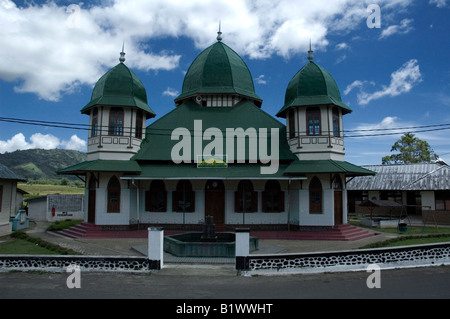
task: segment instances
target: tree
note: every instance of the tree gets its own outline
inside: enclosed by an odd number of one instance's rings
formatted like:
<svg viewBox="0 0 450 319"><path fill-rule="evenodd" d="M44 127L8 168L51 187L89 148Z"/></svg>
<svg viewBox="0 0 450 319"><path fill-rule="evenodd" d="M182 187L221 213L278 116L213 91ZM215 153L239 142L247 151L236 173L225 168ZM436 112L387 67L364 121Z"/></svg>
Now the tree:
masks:
<svg viewBox="0 0 450 319"><path fill-rule="evenodd" d="M438 157L431 148L428 142L421 140L411 133L405 133L400 139L395 142L391 149L391 152L400 152L389 156L382 157L382 165L391 164L401 164L422 163L426 163L431 162L432 159L437 159Z"/></svg>

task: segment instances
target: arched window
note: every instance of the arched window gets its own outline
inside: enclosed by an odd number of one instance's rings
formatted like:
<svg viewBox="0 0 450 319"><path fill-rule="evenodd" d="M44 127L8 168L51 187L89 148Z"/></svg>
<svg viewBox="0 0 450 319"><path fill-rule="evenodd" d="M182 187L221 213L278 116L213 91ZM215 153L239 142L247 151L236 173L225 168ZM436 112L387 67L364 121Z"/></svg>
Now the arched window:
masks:
<svg viewBox="0 0 450 319"><path fill-rule="evenodd" d="M296 134L295 123L295 111L291 109L288 113L288 118L289 128L288 126L289 132L289 137L290 139L295 138Z"/></svg>
<svg viewBox="0 0 450 319"><path fill-rule="evenodd" d="M120 206L121 188L120 183L117 177L113 176L110 180L108 184L107 191L108 195L107 210L108 213L120 213Z"/></svg>
<svg viewBox="0 0 450 319"><path fill-rule="evenodd" d="M173 211L178 212L195 212L195 193L192 189L192 186L189 180L182 180L177 183L176 191L173 192L172 199Z"/></svg>
<svg viewBox="0 0 450 319"><path fill-rule="evenodd" d="M257 192L253 191L253 185L251 181L247 180L241 180L238 185L238 189L235 193L235 212L255 212L258 210L257 206L257 198L258 200Z"/></svg>
<svg viewBox="0 0 450 319"><path fill-rule="evenodd" d="M322 213L322 207L323 195L322 186L320 180L316 177L314 177L311 181L309 185L309 207L310 213Z"/></svg>
<svg viewBox="0 0 450 319"><path fill-rule="evenodd" d="M167 194L163 180L153 180L150 186L150 190L146 192L145 197L145 210L152 212L167 212Z"/></svg>
<svg viewBox="0 0 450 319"><path fill-rule="evenodd" d="M284 211L284 193L281 189L280 183L275 180L268 180L265 185L265 189L262 195L262 212L280 212Z"/></svg>
<svg viewBox="0 0 450 319"><path fill-rule="evenodd" d="M321 116L320 108L316 107L311 107L313 108L307 108L306 114L307 134L308 135L312 136L321 134L321 122L320 118Z"/></svg>
<svg viewBox="0 0 450 319"><path fill-rule="evenodd" d="M138 110L136 116L135 134L135 137L139 139L142 139L143 123L143 112L140 110Z"/></svg>
<svg viewBox="0 0 450 319"><path fill-rule="evenodd" d="M98 134L98 112L97 108L95 109L94 109L92 117L91 132L91 137L96 137Z"/></svg>
<svg viewBox="0 0 450 319"><path fill-rule="evenodd" d="M333 121L333 135L339 137L341 136L340 127L340 125L339 112L337 108L334 108L332 113Z"/></svg>
<svg viewBox="0 0 450 319"><path fill-rule="evenodd" d="M122 108L114 107L110 109L109 120L109 135L114 136L122 136L124 132L124 112Z"/></svg>

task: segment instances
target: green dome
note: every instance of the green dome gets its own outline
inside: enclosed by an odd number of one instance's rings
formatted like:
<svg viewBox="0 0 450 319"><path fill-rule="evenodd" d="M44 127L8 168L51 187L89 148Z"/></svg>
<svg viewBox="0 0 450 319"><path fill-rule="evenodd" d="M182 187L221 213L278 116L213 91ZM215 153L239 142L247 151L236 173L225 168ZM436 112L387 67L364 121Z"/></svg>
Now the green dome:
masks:
<svg viewBox="0 0 450 319"><path fill-rule="evenodd" d="M214 44L203 51L194 61L187 72L183 83L182 94L175 99L176 102L186 98L202 94L238 94L249 98L253 100L263 101L255 92L253 80L250 72L246 64L238 54L222 42L219 41Z"/></svg>
<svg viewBox="0 0 450 319"><path fill-rule="evenodd" d="M90 102L80 111L83 113L87 113L90 108L96 105L120 106L127 107L137 107L153 117L155 114L147 103L147 94L144 86L137 76L123 63L119 63L100 78L94 87Z"/></svg>
<svg viewBox="0 0 450 319"><path fill-rule="evenodd" d="M346 105L342 101L339 89L334 79L326 70L315 63L312 60L304 66L290 81L285 94L285 104L281 110L277 114L278 117L286 117L286 112L290 107L299 106L324 105L332 104L342 108L344 114L352 112L352 110Z"/></svg>

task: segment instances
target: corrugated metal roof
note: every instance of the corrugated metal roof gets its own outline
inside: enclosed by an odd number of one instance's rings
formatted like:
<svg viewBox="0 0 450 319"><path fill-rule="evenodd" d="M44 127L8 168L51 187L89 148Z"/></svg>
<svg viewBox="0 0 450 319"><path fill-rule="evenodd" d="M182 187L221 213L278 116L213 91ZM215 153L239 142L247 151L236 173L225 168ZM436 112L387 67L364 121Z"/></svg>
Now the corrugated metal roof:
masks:
<svg viewBox="0 0 450 319"><path fill-rule="evenodd" d="M371 165L363 167L372 171L377 172L375 176L356 177L347 183L347 190L450 190L450 166L435 163L431 164L424 163L422 164L392 165Z"/></svg>
<svg viewBox="0 0 450 319"><path fill-rule="evenodd" d="M3 164L0 164L0 179L11 180L22 181L26 181L26 178L23 177L15 173Z"/></svg>
<svg viewBox="0 0 450 319"><path fill-rule="evenodd" d="M369 170L352 164L347 162L342 161L328 160L295 160L285 171L285 175L308 174L331 173L344 173L348 176L355 176L374 175L374 172Z"/></svg>
<svg viewBox="0 0 450 319"><path fill-rule="evenodd" d="M242 128L244 131L250 128L256 129L258 135L260 129L267 128L267 138L268 148L270 151L271 135L271 129L279 128L278 144L279 142L279 160L293 160L297 157L292 153L286 140L286 127L282 123L259 108L249 101L241 101L233 107L202 107L192 101L186 101L176 108L147 127L146 132L146 138L142 143L139 151L132 160L141 161L157 160L164 161L172 161L172 149L180 141L172 140L171 132L177 128L186 128L191 133L191 160L196 160L199 154L195 154L194 149L195 120L202 120L202 131L212 127L219 129L222 134L222 142L223 152L226 152L227 138L226 133L228 128ZM202 139L202 151L211 141ZM246 143L245 155L247 161L249 154L249 144ZM237 141L234 146L235 149L234 154L238 154ZM221 138L216 136L214 139Z"/></svg>
<svg viewBox="0 0 450 319"><path fill-rule="evenodd" d="M196 164L181 164L177 165L172 163L141 163L142 173L139 175L126 175L122 177L125 179L199 179L232 179L236 180L247 179L307 179L303 176L289 177L283 174L288 165L286 164L280 164L277 173L269 175L260 173L260 165L256 164L231 164L224 168L214 168L210 167L206 168L198 168Z"/></svg>
<svg viewBox="0 0 450 319"><path fill-rule="evenodd" d="M131 161L109 160L96 160L92 161L88 161L82 162L66 168L57 171L58 174L72 174L74 175L79 174L81 175L87 172L97 171L102 172L119 172L134 173L139 174L141 171L141 169L137 162L130 160Z"/></svg>

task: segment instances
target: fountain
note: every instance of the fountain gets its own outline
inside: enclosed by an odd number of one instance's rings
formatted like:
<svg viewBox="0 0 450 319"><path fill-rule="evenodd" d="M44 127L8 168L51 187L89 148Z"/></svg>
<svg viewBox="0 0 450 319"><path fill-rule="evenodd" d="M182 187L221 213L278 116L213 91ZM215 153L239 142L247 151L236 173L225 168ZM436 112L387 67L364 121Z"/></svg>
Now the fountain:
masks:
<svg viewBox="0 0 450 319"><path fill-rule="evenodd" d="M212 216L207 216L203 225L203 232L192 232L166 236L164 239L164 250L173 255L179 257L228 257L230 258L235 257L235 234L230 232L224 232L216 233ZM254 237L250 237L250 251L258 250L258 238Z"/></svg>

